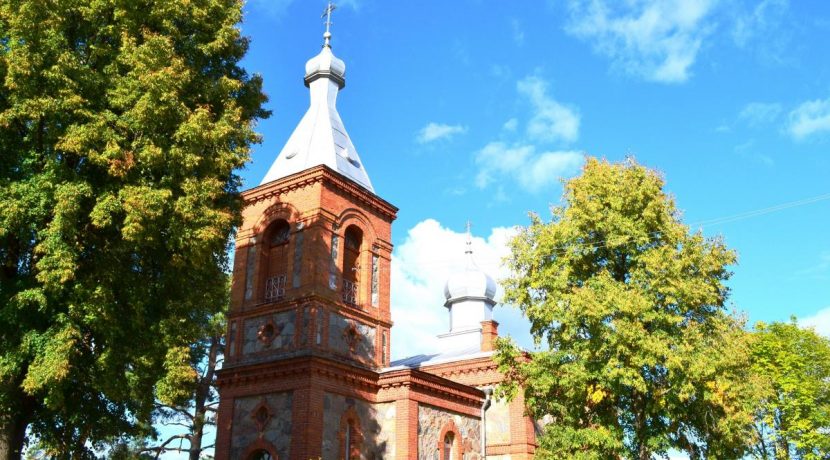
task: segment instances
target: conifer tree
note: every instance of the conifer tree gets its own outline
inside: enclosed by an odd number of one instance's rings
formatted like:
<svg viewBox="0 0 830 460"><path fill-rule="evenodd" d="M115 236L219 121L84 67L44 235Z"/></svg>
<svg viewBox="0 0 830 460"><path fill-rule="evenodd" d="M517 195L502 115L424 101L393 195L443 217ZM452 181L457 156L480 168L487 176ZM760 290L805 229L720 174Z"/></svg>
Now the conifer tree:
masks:
<svg viewBox="0 0 830 460"><path fill-rule="evenodd" d="M240 214L238 169L247 161L250 145L259 141L252 124L266 115L260 78L246 74L239 64L247 49L247 40L240 35L241 0L0 0L0 247L0 460L19 458L27 432L35 436L45 452L59 458L88 458L92 447L116 437L147 431L154 400L175 400L182 385L194 381L188 347L202 336L216 310L224 305L227 241Z"/></svg>
<svg viewBox="0 0 830 460"><path fill-rule="evenodd" d="M658 174L630 160L619 165L588 158L581 175L564 184L564 205L552 208L553 220L546 224L536 215L512 242L508 262L512 274L506 281L505 302L518 306L530 320L532 335L543 351L525 354L503 339L499 345L500 368L508 378L507 394L521 389L531 415L546 424L537 457L544 458L652 460L655 456L665 458L671 450L685 451L692 458L740 458L746 450L752 426L753 401L758 387L749 372L749 339L740 322L726 312L728 266L735 262L735 254L718 239L707 239L684 226L673 200L663 190L664 182Z"/></svg>

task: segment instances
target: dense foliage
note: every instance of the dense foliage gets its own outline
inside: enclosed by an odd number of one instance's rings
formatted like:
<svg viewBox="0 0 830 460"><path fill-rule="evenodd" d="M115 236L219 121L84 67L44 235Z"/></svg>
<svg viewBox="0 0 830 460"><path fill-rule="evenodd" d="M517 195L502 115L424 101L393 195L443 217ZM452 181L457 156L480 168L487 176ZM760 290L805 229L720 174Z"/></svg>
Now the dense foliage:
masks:
<svg viewBox="0 0 830 460"><path fill-rule="evenodd" d="M499 341L500 368L508 377L507 393L522 390L530 415L546 424L537 455L541 458L600 459L619 458L648 460L667 456L670 449L685 451L692 458L739 458L744 454L752 427L753 398L758 386L749 372L750 336L743 331L741 323L725 311L727 267L735 262L735 255L719 240L692 233L681 221L673 200L664 191L660 175L629 160L619 165L588 158L581 175L565 183L563 206L552 208L553 220L547 224L536 215L512 242L508 262L512 274L506 281L505 302L518 306L530 320L532 336L544 351L522 353L507 341Z"/></svg>
<svg viewBox="0 0 830 460"><path fill-rule="evenodd" d="M96 443L147 428L154 401L179 399L181 384L195 380L189 347L200 338L225 296L226 244L240 213L237 170L246 162L250 144L259 141L252 124L264 115L260 78L249 76L238 64L248 47L237 26L241 18L241 0L0 0L0 259L0 459L18 458L27 426L45 450L58 457L85 458Z"/></svg>
<svg viewBox="0 0 830 460"><path fill-rule="evenodd" d="M769 386L767 396L759 407L757 425L757 436L752 453L755 458L770 460L794 459L817 460L830 458L830 340L818 335L812 330L801 329L794 323L784 323L760 324L756 326L756 340L752 347L753 359L753 372L765 378Z"/></svg>

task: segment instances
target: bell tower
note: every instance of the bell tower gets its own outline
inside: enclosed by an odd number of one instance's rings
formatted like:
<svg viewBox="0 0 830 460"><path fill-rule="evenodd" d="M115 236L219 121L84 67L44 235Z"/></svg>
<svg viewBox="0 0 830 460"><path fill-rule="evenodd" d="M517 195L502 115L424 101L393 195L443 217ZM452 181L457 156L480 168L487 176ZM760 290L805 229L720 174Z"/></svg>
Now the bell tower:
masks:
<svg viewBox="0 0 830 460"><path fill-rule="evenodd" d="M224 365L217 378L221 394L217 427L216 459L304 459L321 457L327 443L346 442L346 451L360 433L346 418L341 441L324 438L325 407L339 401L325 395L344 385L354 389L353 397L361 398L361 388L377 381L377 371L390 364L390 295L391 225L398 209L376 195L364 167L336 109L337 96L345 85L345 63L332 54L328 18L322 51L306 63L304 81L310 92L310 106L259 186L244 192L243 222L237 233ZM330 4L326 11L329 19L334 6Z"/></svg>

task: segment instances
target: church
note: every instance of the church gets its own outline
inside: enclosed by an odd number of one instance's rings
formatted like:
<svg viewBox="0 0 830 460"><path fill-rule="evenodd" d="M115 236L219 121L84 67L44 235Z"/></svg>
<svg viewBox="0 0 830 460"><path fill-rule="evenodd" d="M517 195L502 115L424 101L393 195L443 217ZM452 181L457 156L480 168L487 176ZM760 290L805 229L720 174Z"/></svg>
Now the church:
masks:
<svg viewBox="0 0 830 460"><path fill-rule="evenodd" d="M337 96L345 85L345 63L333 55L327 26L322 51L306 63L304 81L310 92L310 106L259 185L244 192L243 223L237 232L224 366L217 376L220 394L215 457L222 460L311 459L523 460L534 457L536 424L524 414L521 396L510 402L494 398L491 391L502 379L493 358L498 323L492 319L496 282L476 267L470 241L467 245L468 268L448 278L444 294L449 315L448 331L438 337L442 352L390 361L394 338L390 306L391 229L398 209L377 194L336 109ZM443 308L439 305L423 305L424 309Z"/></svg>

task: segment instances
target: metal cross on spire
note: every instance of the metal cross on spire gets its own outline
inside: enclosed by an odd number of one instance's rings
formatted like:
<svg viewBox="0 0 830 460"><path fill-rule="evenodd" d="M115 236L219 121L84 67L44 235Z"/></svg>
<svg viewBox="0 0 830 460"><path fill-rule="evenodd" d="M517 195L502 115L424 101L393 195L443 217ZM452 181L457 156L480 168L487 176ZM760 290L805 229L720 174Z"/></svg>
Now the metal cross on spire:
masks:
<svg viewBox="0 0 830 460"><path fill-rule="evenodd" d="M324 38L324 47L330 47L330 40L331 38L330 27L332 23L331 20L331 13L336 9L336 5L333 2L329 1L327 6L320 18L326 18L325 22L326 30L323 36Z"/></svg>
<svg viewBox="0 0 830 460"><path fill-rule="evenodd" d="M466 243L467 247L465 253L468 254L472 254L472 244L471 229L472 225L470 220L467 220L466 225L467 240Z"/></svg>

